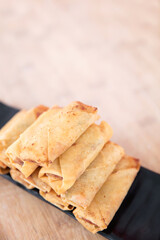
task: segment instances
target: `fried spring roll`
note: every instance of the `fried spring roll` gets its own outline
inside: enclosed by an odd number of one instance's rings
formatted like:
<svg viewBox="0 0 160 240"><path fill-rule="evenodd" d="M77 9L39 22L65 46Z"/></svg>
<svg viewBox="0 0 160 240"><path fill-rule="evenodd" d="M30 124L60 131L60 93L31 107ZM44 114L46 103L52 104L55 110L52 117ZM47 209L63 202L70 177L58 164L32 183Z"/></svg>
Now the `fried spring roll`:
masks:
<svg viewBox="0 0 160 240"><path fill-rule="evenodd" d="M20 156L22 145L21 139L24 137L20 137L27 134L26 133L30 129L35 125L37 126L37 122L42 122L38 120L42 118L43 119L47 112L50 111L52 112L52 115L55 115L61 108L57 106L56 106L42 114L26 131L8 148L6 152L6 156L10 159L11 165L15 167L20 171L23 173L26 178L30 176L35 170L37 168L38 164L30 159L30 158L23 159L19 158L22 156ZM43 135L43 126L39 123L39 125L42 134L41 139L37 139L37 142L43 142L43 137L47 137ZM29 143L30 143L30 139L27 139L26 137L26 144ZM35 132L33 131L34 132L30 131L34 134L32 135L33 139L34 137ZM32 141L31 145L34 146L34 144ZM36 136L35 138L35 143L36 141ZM48 141L47 138L46 141ZM23 143L24 145L24 142ZM46 143L47 145L47 142Z"/></svg>
<svg viewBox="0 0 160 240"><path fill-rule="evenodd" d="M72 210L73 208L73 206L66 203L62 200L60 195L58 195L53 191L55 190L51 190L51 191L47 193L48 192L44 192L40 191L40 195L46 200L59 208L63 210Z"/></svg>
<svg viewBox="0 0 160 240"><path fill-rule="evenodd" d="M41 168L39 175L43 180L43 177L49 177L50 184L57 194L61 194L73 186L74 183L96 157L103 147L106 142L111 138L112 134L112 130L110 126L106 122L102 122L100 125L92 124L69 149L56 160L50 167L46 168Z"/></svg>
<svg viewBox="0 0 160 240"><path fill-rule="evenodd" d="M87 229L91 232L95 233L104 229L107 228L112 219L120 206L126 195L139 170L140 166L138 160L127 156L125 156L119 163L113 172L106 181L96 195L88 208L84 210L77 208L73 212L78 221Z"/></svg>
<svg viewBox="0 0 160 240"><path fill-rule="evenodd" d="M90 125L98 119L97 110L96 108L85 105L79 102L74 102L60 110L55 115L55 108L50 109L41 116L38 119L34 124L25 131L15 143L16 157L22 161L29 160L42 166L46 166L51 163L71 146ZM11 159L15 159L15 152L9 148L7 152Z"/></svg>
<svg viewBox="0 0 160 240"><path fill-rule="evenodd" d="M29 184L25 181L24 180L24 176L19 170L15 169L11 169L10 172L11 177L17 182L21 183L23 185L27 188L29 189L33 189L35 187L33 186L30 184Z"/></svg>
<svg viewBox="0 0 160 240"><path fill-rule="evenodd" d="M26 110L22 110L16 114L1 128L0 133L0 168L1 170L3 167L3 170L8 167L12 167L10 165L9 159L6 157L5 152L7 148L10 144L16 140L17 135L20 136L19 129L17 126L20 120L20 119L24 117L27 111Z"/></svg>
<svg viewBox="0 0 160 240"><path fill-rule="evenodd" d="M42 113L48 109L48 108L42 105L40 105L28 111L24 110L21 111L14 115L8 123L6 123L4 127L0 130L0 159L4 164L10 168L14 166L12 165L11 165L9 160L7 156L5 154L6 149L16 140L17 140L21 133L25 131Z"/></svg>
<svg viewBox="0 0 160 240"><path fill-rule="evenodd" d="M112 172L113 171L117 164L124 155L124 151L123 148L112 142L108 142L101 151L96 158L89 166L86 170L69 190L64 194L62 194L62 198L69 204L72 204L73 206L85 209L89 206L94 197L99 190Z"/></svg>

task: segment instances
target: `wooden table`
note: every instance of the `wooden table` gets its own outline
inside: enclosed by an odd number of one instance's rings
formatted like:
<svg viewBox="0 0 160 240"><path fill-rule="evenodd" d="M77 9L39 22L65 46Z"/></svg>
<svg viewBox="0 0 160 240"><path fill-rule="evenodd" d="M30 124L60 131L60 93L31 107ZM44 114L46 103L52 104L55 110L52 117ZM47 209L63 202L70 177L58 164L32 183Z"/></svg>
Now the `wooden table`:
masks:
<svg viewBox="0 0 160 240"><path fill-rule="evenodd" d="M20 0L7 0L0 3L0 100L21 108L34 106L41 103L51 106L55 104L64 105L75 99L98 107L102 118L109 122L114 130L113 140L123 146L127 153L141 159L143 165L155 171L160 172L160 64L160 23L159 19L160 11L160 5L158 0L152 1L138 0L124 1L112 1L108 0L92 1L87 0L77 1L34 0L30 1ZM93 235L87 231L77 222L53 207L46 204L25 192L2 178L0 178L0 239L19 240L48 240L52 239L61 240L85 240L104 239L97 234Z"/></svg>

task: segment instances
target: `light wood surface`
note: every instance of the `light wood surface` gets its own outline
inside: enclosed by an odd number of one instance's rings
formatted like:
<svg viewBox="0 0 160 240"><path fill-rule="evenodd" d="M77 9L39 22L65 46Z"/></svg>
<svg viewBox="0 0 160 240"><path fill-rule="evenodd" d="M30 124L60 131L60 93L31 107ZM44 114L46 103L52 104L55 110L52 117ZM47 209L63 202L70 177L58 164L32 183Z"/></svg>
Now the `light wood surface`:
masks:
<svg viewBox="0 0 160 240"><path fill-rule="evenodd" d="M102 118L109 122L113 128L114 132L113 140L123 146L127 153L141 159L143 165L155 171L160 172L160 93L160 1L130 0L114 1L106 0L94 1L85 0L80 1L32 0L0 0L0 100L17 107L28 108L42 103L51 106L55 104L64 105L75 99L98 107ZM2 178L0 178L0 239L19 240L48 240L52 239L61 240L86 240L103 239L103 237L89 233L78 223L58 210L35 198Z"/></svg>

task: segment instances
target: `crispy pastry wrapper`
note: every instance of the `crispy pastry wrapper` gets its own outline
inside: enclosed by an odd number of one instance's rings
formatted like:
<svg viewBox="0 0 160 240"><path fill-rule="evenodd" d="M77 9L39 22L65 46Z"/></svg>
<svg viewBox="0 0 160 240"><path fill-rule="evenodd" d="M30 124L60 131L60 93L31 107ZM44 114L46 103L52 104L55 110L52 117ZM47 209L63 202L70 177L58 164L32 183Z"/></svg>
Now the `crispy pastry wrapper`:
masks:
<svg viewBox="0 0 160 240"><path fill-rule="evenodd" d="M5 152L8 146L12 144L19 136L20 135L20 131L21 127L20 128L18 127L19 123L24 116L25 116L27 112L26 110L22 110L16 114L1 128L0 133L0 159L1 161L4 165L5 166L11 167L9 159L6 157Z"/></svg>
<svg viewBox="0 0 160 240"><path fill-rule="evenodd" d="M46 200L59 208L63 210L72 210L73 208L74 207L64 202L61 198L61 196L56 194L54 190L51 190L51 191L47 193L48 192L44 192L40 191L40 195Z"/></svg>
<svg viewBox="0 0 160 240"><path fill-rule="evenodd" d="M75 183L66 193L62 194L62 198L69 204L72 204L73 206L85 209L91 204L91 202L97 193L114 169L119 161L124 156L124 152L123 148L116 144L112 142L108 142L101 151L96 158L89 166L86 170Z"/></svg>
<svg viewBox="0 0 160 240"><path fill-rule="evenodd" d="M17 182L21 183L23 185L27 188L29 189L33 189L35 187L33 186L30 184L29 184L25 181L24 180L24 176L19 170L15 169L11 169L10 172L11 177Z"/></svg>
<svg viewBox="0 0 160 240"><path fill-rule="evenodd" d="M10 159L11 166L16 168L23 173L26 178L30 176L35 170L38 166L38 164L30 159L25 159L25 161L21 161L23 160L19 158L20 156L21 144L21 137L19 137L14 143L10 145L6 152L6 156ZM56 106L51 109L52 110L52 114L56 114L61 108L57 106ZM40 120L38 118L37 121L35 121L33 125L35 124L36 126L36 122ZM24 133L30 129L30 126ZM46 112L42 114L43 115L47 114L46 113ZM38 117L40 118L43 117L43 116ZM36 141L41 141L40 139ZM47 113L49 111L48 109ZM27 138L26 141L28 141ZM32 144L34 145L33 142ZM32 126L31 127L32 129ZM43 132L43 129L42 130Z"/></svg>
<svg viewBox="0 0 160 240"><path fill-rule="evenodd" d="M78 102L74 102L63 108L64 109L55 108L55 107L47 111L42 115L26 130L14 144L14 149L8 149L7 153L12 161L16 158L16 157L22 161L31 161L36 163L42 166L46 166L50 164L58 157L70 147L90 125L98 119L97 110L96 108L88 106L82 103Z"/></svg>
<svg viewBox="0 0 160 240"><path fill-rule="evenodd" d="M51 187L49 186L40 179L39 180L38 175L40 168L39 166L32 174L32 175L27 178L25 178L25 177L19 170L15 169L11 169L10 172L12 178L16 181L24 185L26 188L31 189L36 188L44 192L49 192L51 189Z"/></svg>
<svg viewBox="0 0 160 240"><path fill-rule="evenodd" d="M42 113L48 109L48 108L42 105L40 105L28 111L24 110L21 111L14 115L8 123L6 123L4 127L0 130L0 159L4 164L10 168L12 167L13 169L13 166L10 162L8 158L5 154L6 149L15 141L17 140L21 133L25 131Z"/></svg>
<svg viewBox="0 0 160 240"><path fill-rule="evenodd" d="M37 164L29 161L26 161L24 162L17 158L12 161L11 159L11 163L12 167L14 167L20 171L24 176L24 177L28 178L36 169L38 166Z"/></svg>
<svg viewBox="0 0 160 240"><path fill-rule="evenodd" d="M96 195L88 208L84 210L77 208L73 212L77 220L87 229L91 232L95 233L104 229L108 226L121 204L125 197L128 191L138 172L140 167L138 160L131 157L125 156L118 164L118 165L113 172L106 181Z"/></svg>
<svg viewBox="0 0 160 240"><path fill-rule="evenodd" d="M47 184L42 181L38 176L40 168L39 166L31 175L27 178L24 177L24 181L36 188L44 192L49 192L51 189L51 187Z"/></svg>
<svg viewBox="0 0 160 240"><path fill-rule="evenodd" d="M55 161L53 163L50 167L46 168L41 168L39 175L43 180L43 177L48 177L50 182L50 186L55 190L57 194L63 193L67 190L72 187L75 182L83 173L89 165L96 157L103 147L106 142L111 138L112 134L112 130L110 126L106 122L102 122L100 125L92 124L79 138L70 148Z"/></svg>

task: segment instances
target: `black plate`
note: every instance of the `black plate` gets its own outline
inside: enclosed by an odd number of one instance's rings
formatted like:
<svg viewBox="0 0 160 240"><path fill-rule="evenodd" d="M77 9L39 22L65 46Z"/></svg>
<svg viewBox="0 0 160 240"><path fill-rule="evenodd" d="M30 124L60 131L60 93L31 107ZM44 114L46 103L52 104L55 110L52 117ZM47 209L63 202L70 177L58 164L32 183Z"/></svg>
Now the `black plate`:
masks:
<svg viewBox="0 0 160 240"><path fill-rule="evenodd" d="M160 240L160 175L149 170L143 167L142 166L134 182L122 204L111 222L106 230L100 232L98 233L111 240L118 240L122 239L127 240ZM19 110L14 108L13 108L0 103L0 128ZM23 189L42 200L46 202L39 194L38 190L28 190L22 185L16 182L7 174L2 176ZM68 211L62 211L70 216L74 218L72 212Z"/></svg>

